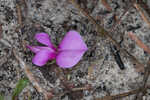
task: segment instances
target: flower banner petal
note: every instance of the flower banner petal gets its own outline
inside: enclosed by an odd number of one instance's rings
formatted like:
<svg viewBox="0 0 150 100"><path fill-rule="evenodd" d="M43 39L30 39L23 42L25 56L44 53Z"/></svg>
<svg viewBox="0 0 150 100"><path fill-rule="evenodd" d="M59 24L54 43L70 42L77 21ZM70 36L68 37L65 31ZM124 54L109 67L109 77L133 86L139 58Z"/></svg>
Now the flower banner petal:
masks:
<svg viewBox="0 0 150 100"><path fill-rule="evenodd" d="M60 66L58 67L66 68L70 68L77 64L80 60L82 57L85 51L86 50L69 50L67 51L63 51L58 54L56 58L56 63Z"/></svg>
<svg viewBox="0 0 150 100"><path fill-rule="evenodd" d="M82 38L79 33L73 30L70 31L66 34L64 38L61 42L59 46L59 50L87 50L88 49Z"/></svg>

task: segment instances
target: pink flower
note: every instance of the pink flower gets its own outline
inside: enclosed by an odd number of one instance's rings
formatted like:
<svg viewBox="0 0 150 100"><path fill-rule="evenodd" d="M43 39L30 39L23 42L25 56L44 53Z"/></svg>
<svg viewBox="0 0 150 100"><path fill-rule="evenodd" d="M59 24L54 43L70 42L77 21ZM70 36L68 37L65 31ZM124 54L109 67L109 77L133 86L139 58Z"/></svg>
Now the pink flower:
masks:
<svg viewBox="0 0 150 100"><path fill-rule="evenodd" d="M32 61L35 65L42 66L49 60L56 59L56 64L63 68L70 68L77 64L79 62L83 55L87 50L88 49L86 45L82 39L82 38L79 33L73 30L71 30L66 34L64 38L59 45L57 49L54 47L50 40L50 37L45 33L38 33L35 35L35 39L39 42L45 45L46 46L27 46L30 50L36 54L32 60Z"/></svg>

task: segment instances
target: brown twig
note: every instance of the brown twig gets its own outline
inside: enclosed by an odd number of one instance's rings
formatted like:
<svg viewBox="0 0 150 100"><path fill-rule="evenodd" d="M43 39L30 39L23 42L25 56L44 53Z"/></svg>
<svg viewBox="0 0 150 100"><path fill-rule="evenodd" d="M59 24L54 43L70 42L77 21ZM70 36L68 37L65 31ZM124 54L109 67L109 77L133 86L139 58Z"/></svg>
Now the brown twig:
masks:
<svg viewBox="0 0 150 100"><path fill-rule="evenodd" d="M147 13L143 10L145 9L141 9L143 8L139 5L140 4L134 3L134 7L138 10L142 18L149 26L150 28L150 23L149 19L150 19L148 15L149 14L145 14Z"/></svg>
<svg viewBox="0 0 150 100"><path fill-rule="evenodd" d="M2 32L3 32L2 28L2 24L0 22L0 40L2 37Z"/></svg>
<svg viewBox="0 0 150 100"><path fill-rule="evenodd" d="M118 25L121 23L122 19L127 13L131 7L132 6L130 6L126 8L124 12L116 22L112 27L109 32L113 32L113 29L114 31L117 26Z"/></svg>
<svg viewBox="0 0 150 100"><path fill-rule="evenodd" d="M18 30L19 29L20 29L24 26L25 20L22 20L27 18L27 16L28 10L26 2L26 0L21 0L22 1L18 1L16 4L16 7L17 19L19 25L16 29L17 32Z"/></svg>
<svg viewBox="0 0 150 100"><path fill-rule="evenodd" d="M135 94L139 92L141 92L142 89L140 89L142 88L138 89L127 92L115 95L102 97L103 98L95 98L95 100L114 100L128 96ZM145 91L146 91L148 87L149 89L150 87L150 86L145 86L147 87L142 90Z"/></svg>
<svg viewBox="0 0 150 100"><path fill-rule="evenodd" d="M72 90L71 91L72 87L70 87L70 85L66 78L64 74L63 69L59 68L58 68L54 70L57 76L60 80L62 85L64 86L66 90L71 92Z"/></svg>
<svg viewBox="0 0 150 100"><path fill-rule="evenodd" d="M19 27L22 27L23 26L22 21L22 17L21 8L19 4L16 4L17 17L18 21Z"/></svg>
<svg viewBox="0 0 150 100"><path fill-rule="evenodd" d="M122 48L118 42L117 44L117 41L111 37L111 35L107 32L109 31L107 31L101 26L97 23L95 19L91 16L83 9L74 1L76 0L69 0L75 7L79 9L81 13L85 15L96 27L98 33L102 35L105 35L113 44L114 42L114 46L115 44L117 48L120 49L121 52L125 54L128 54L129 57L129 59L130 57L133 62L134 63L137 65L140 65L141 69L140 71L143 72L144 71L144 67L143 69L144 65L141 63L132 55L125 49L123 47Z"/></svg>
<svg viewBox="0 0 150 100"><path fill-rule="evenodd" d="M26 1L28 0L21 0L21 1L24 6L24 12L25 14L23 15L27 16L28 12L28 7Z"/></svg>
<svg viewBox="0 0 150 100"><path fill-rule="evenodd" d="M145 49L143 50L150 54L150 48L143 43L138 37L131 32L128 32L128 36L133 40L134 40L139 47L143 49Z"/></svg>
<svg viewBox="0 0 150 100"><path fill-rule="evenodd" d="M150 18L150 7L149 7L147 2L144 1L146 0L138 0L138 2L137 2L146 13Z"/></svg>
<svg viewBox="0 0 150 100"><path fill-rule="evenodd" d="M87 86L76 88L72 88L72 91L77 91L88 90L92 89L91 85L85 85Z"/></svg>
<svg viewBox="0 0 150 100"><path fill-rule="evenodd" d="M92 65L88 67L88 76L90 80L93 80L94 78L93 73L94 69L94 65L93 67Z"/></svg>
<svg viewBox="0 0 150 100"><path fill-rule="evenodd" d="M95 69L97 64L99 61L100 60L95 60L97 61L92 62L88 68L88 79L92 80L96 79L96 75L94 78L94 73L93 75L94 69Z"/></svg>
<svg viewBox="0 0 150 100"><path fill-rule="evenodd" d="M92 88L90 84L86 85L82 87L75 87L75 85L74 84L69 82L66 77L65 74L66 69L58 68L57 68L53 71L55 71L57 76L60 80L62 86L64 87L65 91L65 92L58 94L57 97L60 97L67 93L69 93L72 97L72 98L76 99L76 96L74 95L78 95L75 93L79 93L81 91L87 90L91 90Z"/></svg>
<svg viewBox="0 0 150 100"><path fill-rule="evenodd" d="M107 4L107 0L101 0L101 3L105 6L108 11L112 11L112 9L108 3Z"/></svg>
<svg viewBox="0 0 150 100"><path fill-rule="evenodd" d="M136 98L134 99L138 100L142 100L142 98L145 94L146 93L145 90L147 88L146 84L147 86L147 82L150 74L150 59L147 64L147 68L146 66L143 79L143 83L141 87L141 91L137 93ZM142 92L141 95L140 94L139 96L140 92Z"/></svg>
<svg viewBox="0 0 150 100"><path fill-rule="evenodd" d="M144 75L143 79L143 83L142 90L142 95L143 97L146 92L144 92L144 89L148 88L146 87L147 83L150 73L150 59L147 64L147 68L146 66Z"/></svg>
<svg viewBox="0 0 150 100"><path fill-rule="evenodd" d="M30 68L22 59L22 58L18 56L15 49L13 49L13 51L14 55L19 62L20 64L20 66L24 71L26 75L32 84L38 92L43 94L45 98L45 100L50 100L48 99L52 98L53 94L51 92L51 94L47 92L47 91L43 89L37 81L32 73L29 68ZM50 94L51 96L52 97L49 96Z"/></svg>

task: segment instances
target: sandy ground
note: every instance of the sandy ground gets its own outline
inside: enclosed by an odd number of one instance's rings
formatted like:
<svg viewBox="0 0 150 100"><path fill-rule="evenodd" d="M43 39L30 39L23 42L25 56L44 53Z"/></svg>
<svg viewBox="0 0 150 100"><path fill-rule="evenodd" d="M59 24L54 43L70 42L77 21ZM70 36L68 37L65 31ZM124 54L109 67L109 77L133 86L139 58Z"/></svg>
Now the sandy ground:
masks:
<svg viewBox="0 0 150 100"><path fill-rule="evenodd" d="M97 34L95 26L88 20L86 16L79 14L79 10L66 0L25 0L27 5L24 5L17 0L0 0L0 22L2 25L2 33L0 33L0 93L3 93L6 97L10 96L12 92L16 85L17 81L21 78L26 76L23 69L21 68L12 51L14 47L18 55L22 58L24 62L30 66L30 69L41 86L48 91L52 91L54 95L53 100L92 100L95 98L127 92L131 90L136 89L142 85L143 74L136 72L134 65L130 59L122 54L120 54L122 59L125 66L125 70L121 70L118 66L110 49L111 42L105 37L101 37ZM97 21L97 23L101 24L108 32L115 23L112 16L116 15L118 18L122 15L126 8L130 8L127 13L123 17L121 22L114 31L110 35L119 43L123 37L121 45L125 48L141 62L145 65L149 59L150 55L137 46L134 41L131 40L128 35L128 32L132 32L141 39L143 43L150 47L150 33L148 24L144 22L139 13L134 7L130 7L130 2L127 0L124 3L124 0L108 0L112 10L110 13L101 2L101 0L79 0L81 7L86 9ZM74 67L70 69L63 69L63 72L59 74L67 79L70 84L74 84L74 87L83 87L89 85L93 88L90 90L76 91L72 93L66 92L67 90L63 83L61 81L57 74L57 70L61 70L54 62L53 64L49 63L42 67L38 67L32 64L32 57L35 55L23 45L28 44L33 44L38 45L37 41L33 39L34 35L38 32L44 32L48 33L51 37L53 44L58 45L67 31L71 30L73 29L79 32L83 38L88 47L88 50L83 57L79 64ZM22 99L31 96L32 100L44 100L43 95L37 92L31 83L23 90L23 92L19 96L19 100L28 100L26 99ZM20 29L18 21L17 9L16 6L17 4L21 5L22 15L22 23L20 23L24 26ZM134 95L118 100L134 100ZM149 91L146 95L144 100L150 100ZM133 27L138 27L137 29L133 29ZM90 68L93 71L89 72Z"/></svg>

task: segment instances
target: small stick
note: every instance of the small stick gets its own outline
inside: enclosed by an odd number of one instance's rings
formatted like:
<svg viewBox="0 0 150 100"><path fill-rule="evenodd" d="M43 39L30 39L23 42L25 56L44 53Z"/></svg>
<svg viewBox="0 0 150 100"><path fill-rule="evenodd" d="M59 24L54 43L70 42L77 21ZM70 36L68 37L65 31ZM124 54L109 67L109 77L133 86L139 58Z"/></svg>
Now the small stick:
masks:
<svg viewBox="0 0 150 100"><path fill-rule="evenodd" d="M146 66L143 79L143 83L141 87L141 91L139 92L138 92L135 99L138 100L142 100L142 98L146 92L145 93L145 89L148 87L146 86L150 73L150 59L147 64L147 68ZM140 92L142 92L142 95L138 95L140 94Z"/></svg>
<svg viewBox="0 0 150 100"><path fill-rule="evenodd" d="M142 18L149 26L150 28L150 23L149 19L150 19L148 16L147 14L146 16L146 12L145 12L143 8L142 10L142 8L139 4L135 3L134 4L135 8L138 10Z"/></svg>
<svg viewBox="0 0 150 100"><path fill-rule="evenodd" d="M21 67L24 71L26 75L32 84L38 92L43 94L45 98L45 100L49 100L50 99L48 98L52 98L53 94L51 93L51 97L50 97L49 97L50 93L49 93L41 87L39 83L37 81L32 73L29 68L30 68L22 59L22 58L18 56L15 49L13 49L13 51L14 55L19 62Z"/></svg>
<svg viewBox="0 0 150 100"><path fill-rule="evenodd" d="M94 68L94 64L92 64L92 65L88 67L88 76L90 80L93 80L94 78L93 74Z"/></svg>
<svg viewBox="0 0 150 100"><path fill-rule="evenodd" d="M108 11L112 11L112 9L108 3L107 4L107 0L101 0L101 3L105 6Z"/></svg>
<svg viewBox="0 0 150 100"><path fill-rule="evenodd" d="M89 85L85 85L87 86L76 88L72 88L72 91L79 91L86 90L90 90L92 87Z"/></svg>
<svg viewBox="0 0 150 100"><path fill-rule="evenodd" d="M138 37L131 32L128 32L128 36L133 40L134 40L139 47L143 49L145 49L143 50L150 54L150 48L143 43Z"/></svg>
<svg viewBox="0 0 150 100"><path fill-rule="evenodd" d="M131 7L127 8L126 7L125 11L116 22L112 27L109 32L114 32L112 31L116 29L114 28L116 28L118 24L120 24L122 19L128 12Z"/></svg>
<svg viewBox="0 0 150 100"><path fill-rule="evenodd" d="M17 15L19 27L22 27L23 26L22 21L22 19L21 8L19 4L16 4Z"/></svg>
<svg viewBox="0 0 150 100"><path fill-rule="evenodd" d="M97 61L92 62L90 66L88 68L88 77L91 81L92 80L96 79L96 77L94 77L93 71L94 73L94 68L96 68L96 64L100 61L99 60L95 60Z"/></svg>
<svg viewBox="0 0 150 100"><path fill-rule="evenodd" d="M2 32L3 32L2 28L2 24L0 24L0 40L2 37Z"/></svg>
<svg viewBox="0 0 150 100"><path fill-rule="evenodd" d="M24 7L25 16L27 16L28 12L28 7L26 1L27 0L22 0L21 2L23 3Z"/></svg>
<svg viewBox="0 0 150 100"><path fill-rule="evenodd" d="M121 98L135 94L139 92L141 92L141 88L139 89L138 89L127 92L115 95L109 96L105 96L101 98L95 98L95 100L115 100L119 98ZM145 91L146 91L148 87L149 89L150 87L150 86L145 86L147 87L142 90Z"/></svg>

